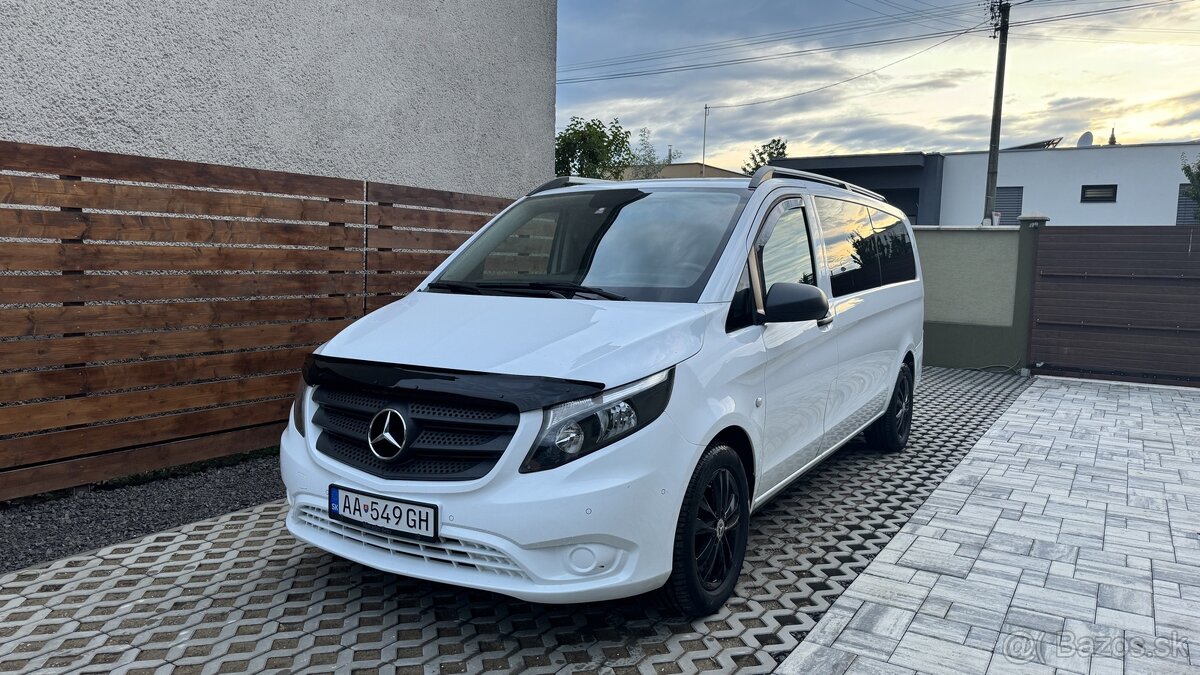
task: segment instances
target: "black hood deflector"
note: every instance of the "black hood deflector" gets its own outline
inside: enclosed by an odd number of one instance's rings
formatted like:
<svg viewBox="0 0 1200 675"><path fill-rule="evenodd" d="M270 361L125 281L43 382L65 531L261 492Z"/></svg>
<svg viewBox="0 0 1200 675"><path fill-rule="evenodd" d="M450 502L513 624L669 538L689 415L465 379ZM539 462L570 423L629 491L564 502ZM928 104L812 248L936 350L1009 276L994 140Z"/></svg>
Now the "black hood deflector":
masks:
<svg viewBox="0 0 1200 675"><path fill-rule="evenodd" d="M303 377L307 384L314 386L326 385L348 389L364 389L386 392L419 392L453 398L508 403L522 412L544 408L597 394L605 389L602 383L546 377L462 371L374 362L310 354L304 362Z"/></svg>

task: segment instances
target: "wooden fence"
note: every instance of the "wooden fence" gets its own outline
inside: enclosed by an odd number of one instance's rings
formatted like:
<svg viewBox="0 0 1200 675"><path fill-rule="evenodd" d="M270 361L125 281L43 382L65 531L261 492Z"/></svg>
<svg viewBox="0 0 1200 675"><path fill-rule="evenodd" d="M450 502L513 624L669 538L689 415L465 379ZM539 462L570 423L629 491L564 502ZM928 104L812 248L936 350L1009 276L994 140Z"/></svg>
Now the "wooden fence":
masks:
<svg viewBox="0 0 1200 675"><path fill-rule="evenodd" d="M1039 229L1033 289L1033 314L1029 359L1035 372L1171 384L1200 385L1200 226L1152 227L1096 227L1052 226Z"/></svg>
<svg viewBox="0 0 1200 675"><path fill-rule="evenodd" d="M303 356L359 316L400 297L509 200L378 183L0 141L0 422L0 501L275 445L284 423Z"/></svg>

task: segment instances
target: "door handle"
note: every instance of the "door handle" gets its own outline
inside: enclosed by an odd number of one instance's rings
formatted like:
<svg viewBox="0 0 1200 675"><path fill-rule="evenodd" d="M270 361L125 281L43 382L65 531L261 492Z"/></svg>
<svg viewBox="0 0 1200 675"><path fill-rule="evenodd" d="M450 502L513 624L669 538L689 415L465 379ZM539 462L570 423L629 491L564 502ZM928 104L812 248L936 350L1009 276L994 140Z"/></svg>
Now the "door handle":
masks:
<svg viewBox="0 0 1200 675"><path fill-rule="evenodd" d="M816 321L818 327L824 327L830 325L834 320L835 316L831 313Z"/></svg>

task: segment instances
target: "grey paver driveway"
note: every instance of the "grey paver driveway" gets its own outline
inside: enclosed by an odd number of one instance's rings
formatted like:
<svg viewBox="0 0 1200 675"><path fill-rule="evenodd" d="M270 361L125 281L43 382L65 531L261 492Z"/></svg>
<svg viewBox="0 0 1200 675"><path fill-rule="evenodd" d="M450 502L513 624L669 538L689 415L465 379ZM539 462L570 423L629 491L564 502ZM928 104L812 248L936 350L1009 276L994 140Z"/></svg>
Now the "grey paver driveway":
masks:
<svg viewBox="0 0 1200 675"><path fill-rule="evenodd" d="M995 424L780 668L787 673L1112 673L1200 673L1200 391L1039 378Z"/></svg>
<svg viewBox="0 0 1200 675"><path fill-rule="evenodd" d="M769 672L793 649L838 596L901 527L968 450L1029 383L1026 379L992 374L928 369L917 399L912 442L906 452L889 455L851 444L754 515L748 559L734 598L718 615L696 622L665 615L646 597L587 606L546 606L374 572L298 543L282 527L283 504L277 502L0 577L0 671L293 672L297 670L432 673L497 671L552 672L691 672L702 670Z"/></svg>

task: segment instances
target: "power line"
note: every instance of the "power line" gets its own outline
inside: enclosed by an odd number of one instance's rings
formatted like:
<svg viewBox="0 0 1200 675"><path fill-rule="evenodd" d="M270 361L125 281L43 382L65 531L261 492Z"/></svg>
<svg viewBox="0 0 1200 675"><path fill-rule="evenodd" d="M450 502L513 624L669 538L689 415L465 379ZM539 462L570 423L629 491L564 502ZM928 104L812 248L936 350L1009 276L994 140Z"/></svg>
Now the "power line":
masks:
<svg viewBox="0 0 1200 675"><path fill-rule="evenodd" d="M784 59L796 56L850 50L869 47L898 44L937 38L958 33L949 31L938 32L904 37L882 39L825 47L816 47L753 57L745 57L720 61L667 66L653 69L564 79L558 80L556 84L572 84L585 82L602 81L668 73L707 69L742 64Z"/></svg>
<svg viewBox="0 0 1200 675"><path fill-rule="evenodd" d="M572 84L612 80L705 69L783 59L803 55L841 51L871 47L899 44L954 35L960 31L941 31L925 34L873 40L848 44L802 49L779 53L706 62L692 63L613 73L560 79L555 84ZM1158 0L1119 7L1098 9L1013 22L1013 26L1037 25L1093 16L1097 16L1188 2L1194 0Z"/></svg>
<svg viewBox="0 0 1200 675"><path fill-rule="evenodd" d="M979 23L968 29L959 32L941 41L906 56L873 69L848 78L812 89L778 97L745 103L714 105L707 106L708 109L719 109L745 107L775 102L807 95L845 84L879 72L885 69L921 55L973 31L989 21L990 19Z"/></svg>
<svg viewBox="0 0 1200 675"><path fill-rule="evenodd" d="M746 49L772 43L804 37L821 37L838 34L862 32L892 27L895 23L888 17L878 19L852 20L799 29L769 33L722 41L632 54L620 57L613 57L573 63L560 66L557 71L562 73L596 69L625 64L668 59L708 52ZM943 11L929 13L928 16L960 16L974 12L977 3L969 2L949 6Z"/></svg>

